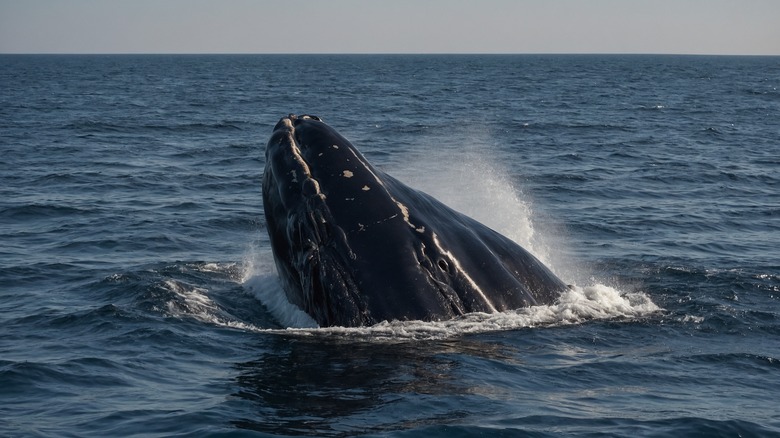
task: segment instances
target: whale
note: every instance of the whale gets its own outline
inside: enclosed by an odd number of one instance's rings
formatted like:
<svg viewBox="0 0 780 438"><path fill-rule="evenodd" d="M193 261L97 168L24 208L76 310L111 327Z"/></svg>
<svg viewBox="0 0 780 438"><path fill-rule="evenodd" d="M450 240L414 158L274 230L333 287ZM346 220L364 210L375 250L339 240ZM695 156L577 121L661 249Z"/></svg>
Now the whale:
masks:
<svg viewBox="0 0 780 438"><path fill-rule="evenodd" d="M287 299L307 313L321 327L339 326L350 327L371 326L384 321L441 321L476 312L493 313L553 303L567 287L551 270L521 246L485 225L447 206L430 195L410 187L374 166L343 136L317 116L289 114L277 123L266 146L262 188L264 217L278 277Z"/></svg>

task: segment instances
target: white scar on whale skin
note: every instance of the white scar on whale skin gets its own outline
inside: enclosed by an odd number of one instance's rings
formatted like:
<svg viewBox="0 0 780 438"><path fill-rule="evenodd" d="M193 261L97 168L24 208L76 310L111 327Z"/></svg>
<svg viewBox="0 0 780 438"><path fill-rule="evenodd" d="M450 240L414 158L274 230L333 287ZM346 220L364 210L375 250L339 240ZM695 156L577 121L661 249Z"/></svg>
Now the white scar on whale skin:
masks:
<svg viewBox="0 0 780 438"><path fill-rule="evenodd" d="M497 309L492 304L485 294L476 283L466 272L450 251L446 251L441 245L435 232L432 235L434 244L440 253L446 255L458 272L462 274L475 291L480 295L493 313L497 313Z"/></svg>
<svg viewBox="0 0 780 438"><path fill-rule="evenodd" d="M398 214L394 214L386 218L375 221L372 225L378 225L395 218L398 217ZM368 226L361 223L358 223L358 230L356 231L360 232L365 231L368 227Z"/></svg>
<svg viewBox="0 0 780 438"><path fill-rule="evenodd" d="M315 192L314 194L324 200L326 198L325 194L321 193L319 183L316 179L313 178L310 168L302 156L300 149L295 139L295 129L292 123L289 119L283 119L283 123L288 130L287 134L291 152L295 161L299 164L305 176L304 183L307 179L313 181ZM293 178L292 182L298 182L296 170L292 170L291 173Z"/></svg>
<svg viewBox="0 0 780 438"><path fill-rule="evenodd" d="M352 178L354 174L349 170L344 170L343 173L342 173L345 178Z"/></svg>
<svg viewBox="0 0 780 438"><path fill-rule="evenodd" d="M309 166L303 158L301 154L299 146L295 140L294 135L295 130L294 127L289 119L283 119L283 122L288 129L288 140L290 144L290 149L296 162L301 166L305 175L310 178L312 177Z"/></svg>

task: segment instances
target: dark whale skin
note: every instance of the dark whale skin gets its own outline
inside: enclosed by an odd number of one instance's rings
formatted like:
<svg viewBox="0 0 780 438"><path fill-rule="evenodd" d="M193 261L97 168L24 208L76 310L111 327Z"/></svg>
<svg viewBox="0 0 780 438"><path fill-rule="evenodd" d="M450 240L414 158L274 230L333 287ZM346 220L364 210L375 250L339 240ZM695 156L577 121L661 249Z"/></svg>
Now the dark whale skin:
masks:
<svg viewBox="0 0 780 438"><path fill-rule="evenodd" d="M266 164L263 177L263 202L267 228L279 277L288 299L306 312L321 326L369 326L387 320L415 320L432 321L449 319L471 312L496 312L536 305L552 304L567 286L534 256L514 242L486 226L448 207L429 195L409 187L372 166L349 141L317 117L289 115L278 122L266 147Z"/></svg>

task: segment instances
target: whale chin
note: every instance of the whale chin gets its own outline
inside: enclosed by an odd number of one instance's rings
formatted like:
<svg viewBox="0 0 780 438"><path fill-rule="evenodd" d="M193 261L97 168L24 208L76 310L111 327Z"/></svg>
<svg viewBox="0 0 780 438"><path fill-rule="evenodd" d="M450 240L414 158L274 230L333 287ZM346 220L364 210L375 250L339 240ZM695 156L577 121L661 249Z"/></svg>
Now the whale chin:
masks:
<svg viewBox="0 0 780 438"><path fill-rule="evenodd" d="M316 116L291 114L281 119L276 125L266 148L266 162L263 179L264 214L279 277L289 301L303 309L321 326L365 326L388 320L443 320L474 312L495 312L554 302L567 286L528 251L486 226L450 208L427 194L411 188L372 166L350 142Z"/></svg>

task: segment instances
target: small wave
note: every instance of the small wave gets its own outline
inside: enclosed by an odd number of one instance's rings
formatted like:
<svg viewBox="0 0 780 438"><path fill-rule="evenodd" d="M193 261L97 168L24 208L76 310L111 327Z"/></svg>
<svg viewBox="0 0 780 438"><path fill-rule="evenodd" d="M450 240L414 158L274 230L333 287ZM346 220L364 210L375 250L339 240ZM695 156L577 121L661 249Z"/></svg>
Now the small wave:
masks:
<svg viewBox="0 0 780 438"><path fill-rule="evenodd" d="M62 205L52 204L29 204L25 205L18 205L0 209L0 217L17 220L29 220L41 218L58 218L68 216L73 216L77 215L81 216L94 213L95 211L89 209L85 209Z"/></svg>
<svg viewBox="0 0 780 438"><path fill-rule="evenodd" d="M677 318L678 321L683 323L687 323L700 324L704 321L705 317L698 315L692 315L686 314L682 316Z"/></svg>
<svg viewBox="0 0 780 438"><path fill-rule="evenodd" d="M169 291L173 293L173 298L165 303L168 313L172 316L176 317L184 315L191 316L201 320L210 321L222 314L221 309L208 296L205 289L179 281L170 279L164 281L162 286Z"/></svg>
<svg viewBox="0 0 780 438"><path fill-rule="evenodd" d="M244 122L234 121L225 120L225 121L210 123L190 123L171 126L159 127L155 127L161 129L169 129L179 131L198 131L221 130L239 130L243 129L239 125Z"/></svg>
<svg viewBox="0 0 780 438"><path fill-rule="evenodd" d="M105 120L86 119L75 121L62 125L62 129L93 133L124 132L136 131L140 128L141 129L156 131L178 131L209 130L240 130L244 128L240 127L250 122L239 120L223 120L211 122L198 122L173 124L147 124L137 125L112 123Z"/></svg>
<svg viewBox="0 0 780 438"><path fill-rule="evenodd" d="M76 131L82 133L114 133L127 132L131 130L131 126L126 126L99 120L86 119L84 120L79 120L68 123L62 126L62 129Z"/></svg>
<svg viewBox="0 0 780 438"><path fill-rule="evenodd" d="M84 388L100 386L109 387L119 387L127 385L127 380L115 371L120 365L114 361L91 357L84 357L59 363L28 361L0 361L0 378L3 382L3 395L18 395L34 393L39 397L61 396L67 394L74 394Z"/></svg>
<svg viewBox="0 0 780 438"><path fill-rule="evenodd" d="M166 299L161 306L154 306L155 310L164 311L170 316L177 317L184 315L193 316L206 315L218 310L217 306L205 295L206 290L179 280L167 279L155 286L166 293Z"/></svg>
<svg viewBox="0 0 780 438"><path fill-rule="evenodd" d="M164 268L157 272L162 278L149 288L154 292L146 296L148 307L152 312L176 319L192 320L211 325L247 331L262 330L252 322L259 322L264 327L271 327L275 325L269 317L263 317L244 302L258 303L253 297L236 292L245 278L245 269L242 264L231 262L227 263L211 262L193 262L191 263L178 263Z"/></svg>
<svg viewBox="0 0 780 438"><path fill-rule="evenodd" d="M193 263L186 265L195 270L200 272L204 272L220 274L226 274L230 275L236 272L237 267L237 263L227 263L205 262L199 263Z"/></svg>
<svg viewBox="0 0 780 438"><path fill-rule="evenodd" d="M170 317L177 318L191 318L201 322L218 326L248 331L257 331L258 327L240 320L228 312L209 297L207 289L199 287L176 280L165 280L162 285L163 288L172 293L172 297L166 301L164 309L160 309Z"/></svg>

